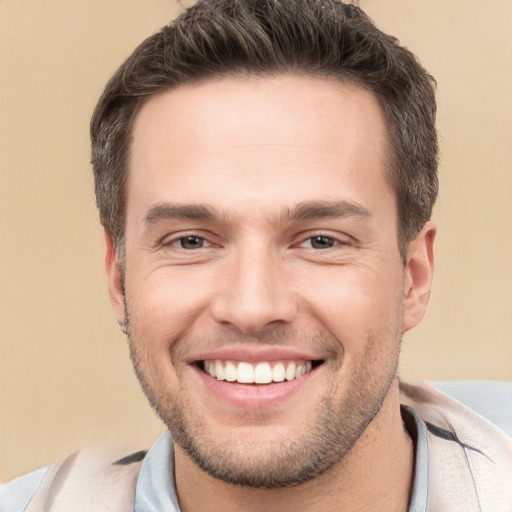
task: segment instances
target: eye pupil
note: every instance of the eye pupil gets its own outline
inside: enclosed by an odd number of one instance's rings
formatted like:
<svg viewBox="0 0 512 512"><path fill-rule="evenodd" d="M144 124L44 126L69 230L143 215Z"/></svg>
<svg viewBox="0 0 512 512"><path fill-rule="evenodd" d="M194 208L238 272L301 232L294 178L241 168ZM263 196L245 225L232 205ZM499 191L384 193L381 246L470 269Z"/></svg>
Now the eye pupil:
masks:
<svg viewBox="0 0 512 512"><path fill-rule="evenodd" d="M326 236L316 236L311 239L311 244L313 248L318 249L323 249L332 247L334 244L334 239L331 238Z"/></svg>
<svg viewBox="0 0 512 512"><path fill-rule="evenodd" d="M182 248L187 249L197 249L203 247L205 241L201 238L196 236L188 236L180 239L180 244Z"/></svg>

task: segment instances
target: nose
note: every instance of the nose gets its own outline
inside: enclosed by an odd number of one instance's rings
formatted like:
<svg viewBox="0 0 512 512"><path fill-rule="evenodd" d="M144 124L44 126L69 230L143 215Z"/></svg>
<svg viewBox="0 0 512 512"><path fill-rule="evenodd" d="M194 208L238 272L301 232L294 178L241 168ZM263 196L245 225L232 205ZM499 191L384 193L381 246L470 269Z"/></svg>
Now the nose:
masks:
<svg viewBox="0 0 512 512"><path fill-rule="evenodd" d="M220 276L220 282L211 305L212 317L219 323L232 325L245 334L258 333L270 325L289 324L295 319L298 311L297 297L293 290L289 275L275 256L271 254L270 249L265 251L249 251L236 257L227 266L226 272Z"/></svg>

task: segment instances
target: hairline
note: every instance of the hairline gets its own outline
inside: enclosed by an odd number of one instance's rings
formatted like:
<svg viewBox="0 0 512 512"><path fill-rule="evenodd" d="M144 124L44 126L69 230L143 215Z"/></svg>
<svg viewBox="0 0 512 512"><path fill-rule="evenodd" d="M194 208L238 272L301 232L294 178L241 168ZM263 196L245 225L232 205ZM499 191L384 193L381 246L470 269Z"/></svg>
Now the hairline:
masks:
<svg viewBox="0 0 512 512"><path fill-rule="evenodd" d="M136 120L141 110L145 105L152 98L164 93L189 86L194 86L225 79L263 79L293 76L305 79L318 80L335 83L341 83L370 93L376 99L382 114L385 125L384 178L393 191L397 214L397 242L402 262L405 266L406 250L410 241L403 231L404 223L400 206L399 193L400 182L394 171L400 164L396 146L396 141L391 129L392 123L384 103L376 92L365 83L350 75L342 69L338 72L327 72L323 70L314 71L290 66L287 70L234 70L222 72L206 72L203 76L186 79L178 83L162 87L139 97L131 113L127 135L128 146L123 163L122 214L121 230L117 235L112 233L107 225L103 225L113 237L117 255L119 253L118 263L124 266L126 255L125 246L128 191L130 183L131 158L134 139L133 133Z"/></svg>

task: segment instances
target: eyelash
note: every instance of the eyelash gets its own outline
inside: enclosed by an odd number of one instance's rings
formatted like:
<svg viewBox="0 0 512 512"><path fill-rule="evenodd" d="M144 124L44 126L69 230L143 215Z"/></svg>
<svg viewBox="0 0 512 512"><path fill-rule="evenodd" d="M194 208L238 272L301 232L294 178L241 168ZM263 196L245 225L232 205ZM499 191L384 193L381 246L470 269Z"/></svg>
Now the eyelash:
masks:
<svg viewBox="0 0 512 512"><path fill-rule="evenodd" d="M309 241L312 249L317 250L326 250L336 246L342 245L346 245L346 242L343 242L337 238L329 235L323 234L315 234L303 239L303 241L297 245L302 246ZM315 247L313 243L320 241L323 243L327 243L327 246L321 247Z"/></svg>
<svg viewBox="0 0 512 512"><path fill-rule="evenodd" d="M189 251L193 251L213 246L215 245L205 237L197 234L192 233L174 238L162 244L165 247L170 247L174 246L182 250ZM337 246L349 245L347 241L330 235L319 233L321 234L314 234L302 239L300 242L293 245L295 247L304 247L304 244L310 243L309 248L318 251L327 250ZM192 239L196 239L201 244L197 247L184 247L185 244ZM320 247L314 247L315 241L326 244L328 246Z"/></svg>
<svg viewBox="0 0 512 512"><path fill-rule="evenodd" d="M214 244L210 242L204 237L197 234L192 233L174 238L168 241L164 241L162 245L165 247L177 246L180 249L187 250L191 251L204 248L205 243L209 246L213 246ZM191 239L196 239L202 243L199 247L191 248L187 248L183 246L183 242Z"/></svg>

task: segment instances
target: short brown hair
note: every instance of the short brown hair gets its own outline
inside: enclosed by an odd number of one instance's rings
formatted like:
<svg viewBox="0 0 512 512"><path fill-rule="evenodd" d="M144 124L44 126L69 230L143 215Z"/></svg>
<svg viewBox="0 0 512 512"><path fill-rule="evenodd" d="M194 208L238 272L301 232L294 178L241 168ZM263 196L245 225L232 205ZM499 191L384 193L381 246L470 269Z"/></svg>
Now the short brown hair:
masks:
<svg viewBox="0 0 512 512"><path fill-rule="evenodd" d="M112 235L118 249L123 247L124 238L126 191L132 127L136 115L147 98L163 90L198 81L229 76L252 75L264 76L289 73L335 79L356 84L375 94L386 116L391 142L388 178L396 193L398 212L398 240L401 257L405 259L408 243L414 238L431 215L438 189L437 170L438 149L435 122L435 82L410 51L400 45L397 39L381 32L359 7L336 0L199 0L196 5L158 32L144 41L123 64L108 83L95 109L91 123L92 161L95 179L96 199L101 221Z"/></svg>

